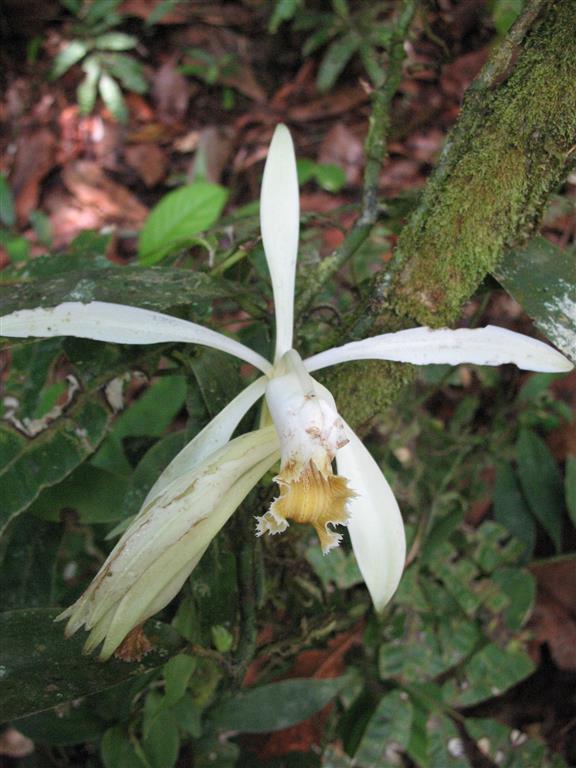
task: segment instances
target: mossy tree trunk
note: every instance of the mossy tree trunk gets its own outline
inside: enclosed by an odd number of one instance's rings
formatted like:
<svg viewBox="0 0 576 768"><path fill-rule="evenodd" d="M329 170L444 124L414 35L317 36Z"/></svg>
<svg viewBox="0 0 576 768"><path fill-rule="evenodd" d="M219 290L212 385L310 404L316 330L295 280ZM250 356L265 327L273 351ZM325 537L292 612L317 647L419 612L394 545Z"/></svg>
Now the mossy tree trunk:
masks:
<svg viewBox="0 0 576 768"><path fill-rule="evenodd" d="M492 57L467 94L459 121L448 138L438 166L427 185L420 203L400 237L391 271L378 273L367 301L341 340L419 325L442 326L454 324L464 303L507 249L519 245L537 228L549 195L557 188L576 159L576 0L542 0L532 3L526 13ZM376 362L343 364L325 377L344 415L358 426L388 405L413 374L409 366Z"/></svg>

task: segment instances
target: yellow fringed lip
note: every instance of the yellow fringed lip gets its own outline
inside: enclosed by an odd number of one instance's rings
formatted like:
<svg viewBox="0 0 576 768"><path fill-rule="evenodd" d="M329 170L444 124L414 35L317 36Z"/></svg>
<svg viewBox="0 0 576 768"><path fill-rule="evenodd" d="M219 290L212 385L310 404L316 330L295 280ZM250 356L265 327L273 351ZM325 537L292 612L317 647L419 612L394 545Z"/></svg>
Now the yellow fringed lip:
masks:
<svg viewBox="0 0 576 768"><path fill-rule="evenodd" d="M335 525L347 525L349 518L348 502L357 495L350 489L346 478L333 474L331 467L328 472L319 470L311 460L301 471L295 480L293 468L281 473L274 479L279 483L281 493L271 506L267 513L258 519L257 534L261 535L266 532L273 534L283 532L288 526L288 519L300 524L309 524L313 526L318 536L324 554L339 545L342 536L328 527Z"/></svg>

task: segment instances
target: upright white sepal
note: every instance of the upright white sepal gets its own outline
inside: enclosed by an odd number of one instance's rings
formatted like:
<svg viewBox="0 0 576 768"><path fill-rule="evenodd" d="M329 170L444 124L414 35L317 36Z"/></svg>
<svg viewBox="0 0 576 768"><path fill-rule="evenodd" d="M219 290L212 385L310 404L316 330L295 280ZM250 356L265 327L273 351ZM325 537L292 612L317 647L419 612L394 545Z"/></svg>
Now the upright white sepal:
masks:
<svg viewBox="0 0 576 768"><path fill-rule="evenodd" d="M377 336L349 343L315 355L305 361L306 369L311 372L340 363L354 360L375 359L396 361L420 365L431 364L451 364L470 363L493 366L514 362L520 369L544 372L558 372L571 370L574 366L566 357L548 344L527 336L494 326L478 329L433 329L422 327Z"/></svg>
<svg viewBox="0 0 576 768"><path fill-rule="evenodd" d="M261 189L260 218L263 243L273 288L276 323L276 345L275 362L292 347L294 310L294 296L295 278L299 233L299 191L294 146L288 129L283 125L278 125L273 136L265 166Z"/></svg>
<svg viewBox="0 0 576 768"><path fill-rule="evenodd" d="M376 610L381 611L390 600L397 588L403 571L406 549L404 526L398 505L393 493L380 468L354 432L346 424L349 443L338 452L336 459L339 474L346 477L356 494L349 502L350 517L348 527L356 559Z"/></svg>
<svg viewBox="0 0 576 768"><path fill-rule="evenodd" d="M42 337L71 336L109 342L132 344L152 344L164 342L182 342L203 345L231 354L253 365L265 373L270 371L271 365L265 358L242 344L220 333L191 322L153 311L119 304L95 301L90 303L66 302L52 308L39 308L17 311L0 319L0 335L11 337Z"/></svg>

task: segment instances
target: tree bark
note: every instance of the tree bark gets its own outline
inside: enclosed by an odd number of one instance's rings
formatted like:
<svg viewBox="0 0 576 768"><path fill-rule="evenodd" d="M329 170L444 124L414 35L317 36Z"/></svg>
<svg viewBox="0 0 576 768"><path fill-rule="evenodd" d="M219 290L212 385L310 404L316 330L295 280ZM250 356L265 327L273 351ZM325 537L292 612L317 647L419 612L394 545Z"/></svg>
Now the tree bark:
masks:
<svg viewBox="0 0 576 768"><path fill-rule="evenodd" d="M418 325L445 326L454 324L464 304L507 249L523 243L537 228L550 193L563 181L576 158L576 0L533 0L501 46L496 50L466 95L458 123L447 139L440 162L428 182L421 201L400 236L392 268L376 275L368 298L343 335L342 341ZM412 378L413 368L392 363L373 362L344 364L323 377L335 396L344 416L359 426L392 402L402 386Z"/></svg>

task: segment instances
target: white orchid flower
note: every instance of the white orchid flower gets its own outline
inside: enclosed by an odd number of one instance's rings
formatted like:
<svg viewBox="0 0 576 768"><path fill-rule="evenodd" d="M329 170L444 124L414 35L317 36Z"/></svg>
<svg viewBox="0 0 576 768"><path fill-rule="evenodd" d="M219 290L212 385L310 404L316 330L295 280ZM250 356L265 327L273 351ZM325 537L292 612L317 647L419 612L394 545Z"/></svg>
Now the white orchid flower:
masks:
<svg viewBox="0 0 576 768"><path fill-rule="evenodd" d="M468 330L416 328L357 341L317 354L303 361L293 347L294 292L299 228L299 196L294 149L288 129L280 124L275 131L264 172L261 197L261 231L274 294L276 325L276 348L273 362L218 332L156 312L116 304L67 302L54 308L18 311L1 319L0 334L15 337L67 335L118 343L143 344L174 341L203 345L227 352L255 366L264 374L245 389L176 456L152 487L140 511L81 598L60 616L68 619L68 635L83 626L90 631L85 650L91 651L103 642L100 658L108 658L131 631L174 598L213 538L249 492L280 457L279 495L257 521L256 535L284 532L291 521L314 526L324 553L338 545L341 537L334 527L347 524L356 559L376 609L381 611L395 592L404 566L405 542L402 518L394 496L382 472L364 445L339 415L332 395L309 375L316 370L353 360L374 359L420 364L436 363L497 365L512 362L527 371L569 371L572 363L552 347L534 339L496 327ZM268 426L230 440L241 419L262 395L266 397ZM339 474L333 472L334 460Z"/></svg>

